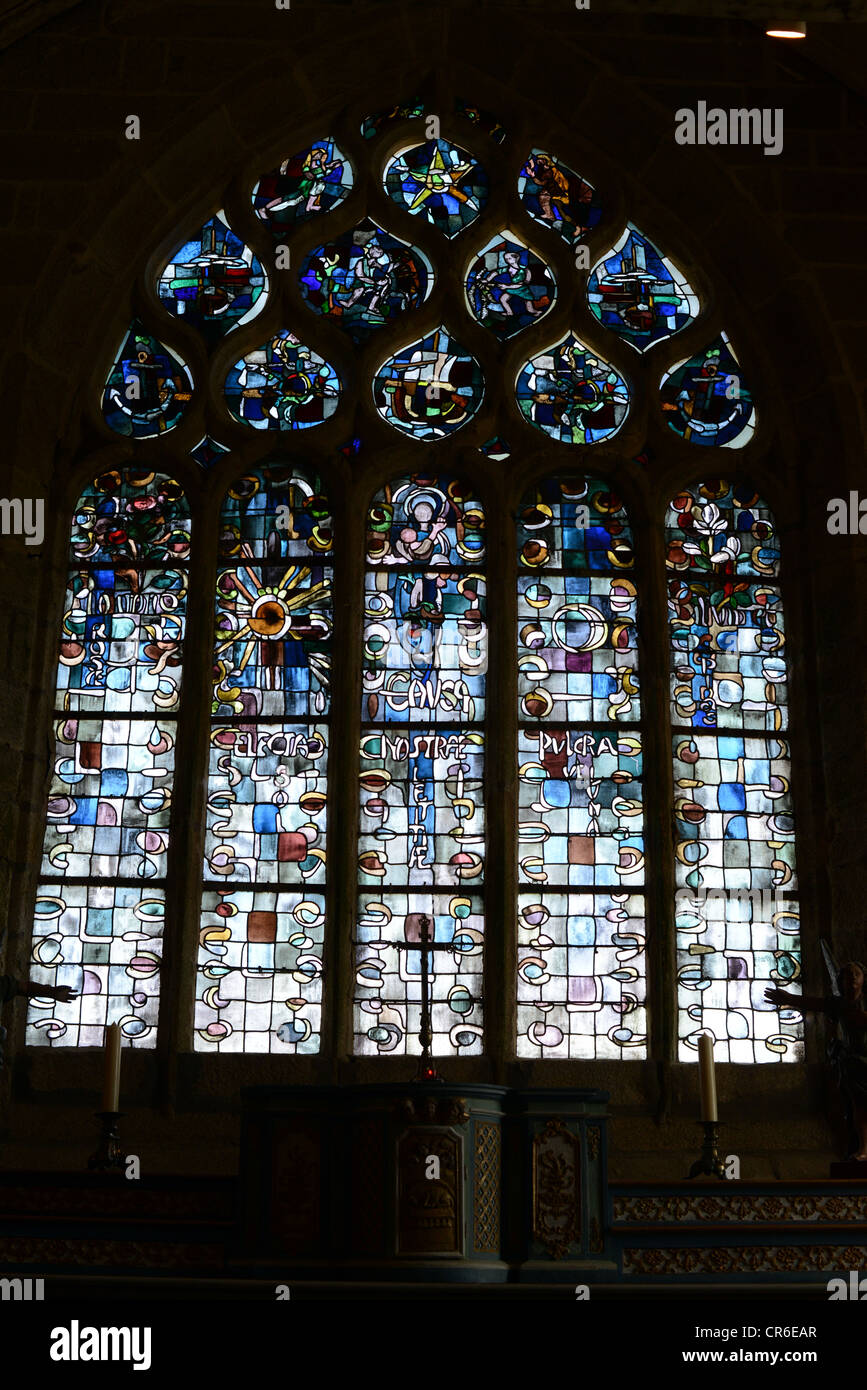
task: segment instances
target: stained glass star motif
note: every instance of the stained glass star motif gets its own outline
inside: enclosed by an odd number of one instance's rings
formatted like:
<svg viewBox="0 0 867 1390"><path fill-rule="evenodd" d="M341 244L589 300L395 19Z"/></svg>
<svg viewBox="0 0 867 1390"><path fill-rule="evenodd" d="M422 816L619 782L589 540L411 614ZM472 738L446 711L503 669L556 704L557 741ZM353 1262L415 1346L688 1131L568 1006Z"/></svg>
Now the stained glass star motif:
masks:
<svg viewBox="0 0 867 1390"><path fill-rule="evenodd" d="M487 201L488 191L487 175L475 159L464 150L443 140L432 140L403 151L394 157L387 167L384 180L387 193L396 202L403 205L412 215L422 215L448 237L453 237L477 217Z"/></svg>

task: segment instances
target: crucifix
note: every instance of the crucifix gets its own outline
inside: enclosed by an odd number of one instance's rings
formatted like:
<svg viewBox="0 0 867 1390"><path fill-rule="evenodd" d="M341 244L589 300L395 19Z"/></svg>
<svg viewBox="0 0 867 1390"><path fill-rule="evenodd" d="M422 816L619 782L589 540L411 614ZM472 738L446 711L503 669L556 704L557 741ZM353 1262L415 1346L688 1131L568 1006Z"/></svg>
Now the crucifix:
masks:
<svg viewBox="0 0 867 1390"><path fill-rule="evenodd" d="M431 1027L429 976L429 953L435 951L455 951L454 943L436 943L431 936L431 920L425 913L413 914L407 916L405 926L406 943L395 943L397 950L419 950L421 957L421 1023L419 1035L422 1051L415 1080L423 1082L440 1082L444 1080L434 1067L431 1055L432 1032Z"/></svg>

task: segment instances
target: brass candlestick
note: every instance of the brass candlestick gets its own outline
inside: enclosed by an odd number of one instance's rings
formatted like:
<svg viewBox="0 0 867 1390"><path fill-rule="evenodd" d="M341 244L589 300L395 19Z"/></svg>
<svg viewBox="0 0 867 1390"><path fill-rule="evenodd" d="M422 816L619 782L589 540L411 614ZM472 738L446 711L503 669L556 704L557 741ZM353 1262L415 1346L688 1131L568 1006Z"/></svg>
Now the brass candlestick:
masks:
<svg viewBox="0 0 867 1390"><path fill-rule="evenodd" d="M118 1131L118 1122L123 1112L113 1111L96 1112L95 1118L101 1122L101 1133L97 1148L88 1161L88 1169L104 1172L125 1170L126 1156L121 1146Z"/></svg>
<svg viewBox="0 0 867 1390"><path fill-rule="evenodd" d="M697 1123L702 1125L704 1133L700 1158L692 1165L688 1174L688 1178L705 1175L725 1180L725 1167L719 1153L718 1139L719 1121L702 1120Z"/></svg>

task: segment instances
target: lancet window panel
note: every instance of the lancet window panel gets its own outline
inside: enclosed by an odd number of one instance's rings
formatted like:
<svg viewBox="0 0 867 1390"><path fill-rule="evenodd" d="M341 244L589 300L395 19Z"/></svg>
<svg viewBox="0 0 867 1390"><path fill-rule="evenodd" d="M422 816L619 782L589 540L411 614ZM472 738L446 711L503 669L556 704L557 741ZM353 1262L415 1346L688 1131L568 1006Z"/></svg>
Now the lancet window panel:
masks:
<svg viewBox="0 0 867 1390"><path fill-rule="evenodd" d="M53 759L34 918L30 975L35 982L71 990L75 999L33 998L27 1010L28 1045L102 1046L105 1025L118 1022L126 1044L150 1049L156 1044L167 859L172 822L173 781L191 540L189 509L181 485L166 475L130 468L100 474L79 496L71 527L68 576L56 680Z"/></svg>
<svg viewBox="0 0 867 1390"><path fill-rule="evenodd" d="M622 502L602 480L580 477L545 478L526 496L518 516L519 825L518 830L518 1056L540 1058L639 1058L647 1055L644 881L645 866L641 715L636 639L637 589L633 577L632 531Z"/></svg>
<svg viewBox="0 0 867 1390"><path fill-rule="evenodd" d="M229 487L221 511L215 602L214 679L208 773L204 884L195 1007L195 1048L200 1051L311 1054L320 1048L325 907L327 810L333 572L330 504L314 472L277 462L256 469Z"/></svg>
<svg viewBox="0 0 867 1390"><path fill-rule="evenodd" d="M672 500L667 517L668 602L671 638L671 705L673 730L678 1007L681 1060L695 1060L699 1032L711 1032L717 1061L747 1062L801 1061L803 1053L801 1018L794 1010L769 1004L764 996L769 985L787 988L800 980L799 919L791 781L784 614L778 581L780 557L772 512L750 485L718 480L684 489Z"/></svg>
<svg viewBox="0 0 867 1390"><path fill-rule="evenodd" d="M360 766L360 826L356 936L355 1051L364 1054L418 1054L422 1021L422 916L428 917L432 1050L435 1055L479 1055L483 1045L482 975L484 928L483 882L485 837L484 772L487 648L483 510L470 486L457 477L411 475L384 487L373 500L367 520Z"/></svg>

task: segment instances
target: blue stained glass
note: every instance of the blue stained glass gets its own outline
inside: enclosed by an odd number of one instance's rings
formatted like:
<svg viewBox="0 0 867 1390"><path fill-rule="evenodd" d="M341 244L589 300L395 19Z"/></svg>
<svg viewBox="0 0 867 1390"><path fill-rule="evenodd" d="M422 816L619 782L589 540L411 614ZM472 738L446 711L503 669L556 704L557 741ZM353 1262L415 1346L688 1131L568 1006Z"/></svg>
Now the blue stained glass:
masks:
<svg viewBox="0 0 867 1390"><path fill-rule="evenodd" d="M518 514L519 575L518 580L519 817L517 858L519 880L518 1053L520 1057L604 1058L645 1056L647 1047L644 965L644 825L637 642L637 587L627 574L632 564L632 532L621 499L600 479L577 476L544 478L525 496Z"/></svg>
<svg viewBox="0 0 867 1390"><path fill-rule="evenodd" d="M785 640L781 597L776 582L779 560L773 515L748 483L718 479L684 488L672 501L667 517L673 742L676 908L680 1058L694 1061L699 1031L712 1033L716 1060L746 1063L802 1060L802 1026L795 1012L770 1004L764 997L767 985L798 978L799 970L799 924L787 708Z"/></svg>
<svg viewBox="0 0 867 1390"><path fill-rule="evenodd" d="M260 261L231 229L222 210L204 224L196 236L177 248L159 278L158 291L163 306L173 315L201 331L209 342L217 341L233 328L252 320L265 307L267 278Z"/></svg>
<svg viewBox="0 0 867 1390"><path fill-rule="evenodd" d="M632 224L628 224L615 246L605 254L593 269L588 281L587 296L591 310L600 322L639 351L644 351L656 342L669 337L684 327L697 316L699 308L697 298L686 280L669 259Z"/></svg>
<svg viewBox="0 0 867 1390"><path fill-rule="evenodd" d="M450 238L455 236L466 226L476 219L486 204L488 196L488 181L486 172L468 152L444 140L438 139L402 150L389 161L384 180L386 191L391 198L413 215L420 215Z"/></svg>
<svg viewBox="0 0 867 1390"><path fill-rule="evenodd" d="M398 478L378 491L368 511L363 654L363 722L360 746L359 899L356 932L356 1052L417 1054L421 1021L421 957L408 944L420 940L419 916L428 915L436 944L455 948L433 952L430 995L433 1053L478 1055L482 1044L482 981L483 904L480 894L485 856L484 725L487 656L484 571L484 513L470 485L452 476L429 474Z"/></svg>
<svg viewBox="0 0 867 1390"><path fill-rule="evenodd" d="M139 439L154 438L174 428L180 421L192 394L193 382L188 369L181 359L166 348L136 320L121 346L103 392L102 411L107 424L119 434Z"/></svg>
<svg viewBox="0 0 867 1390"><path fill-rule="evenodd" d="M302 294L309 307L345 330L357 342L364 342L374 329L421 305L429 296L434 280L432 266L422 252L384 231L371 221L367 220L358 227L315 249L306 257L299 275Z"/></svg>
<svg viewBox="0 0 867 1390"><path fill-rule="evenodd" d="M352 187L353 179L351 164L332 138L315 140L311 145L284 160L278 168L267 173L260 178L253 191L252 199L257 215L268 224L277 239L284 234L285 228L330 211L345 199Z"/></svg>
<svg viewBox="0 0 867 1390"><path fill-rule="evenodd" d="M424 566L429 569L478 566L485 558L484 512L472 485L464 479L438 474L415 474L386 485L376 494L368 511L366 545L368 563L377 566Z"/></svg>
<svg viewBox="0 0 867 1390"><path fill-rule="evenodd" d="M226 379L225 396L229 411L235 419L256 429L285 431L311 428L326 421L336 410L341 387L337 372L327 361L288 330L283 330L261 347L248 353L230 369Z"/></svg>
<svg viewBox="0 0 867 1390"><path fill-rule="evenodd" d="M316 473L274 461L252 471L229 486L221 509L216 592L214 696L209 758L205 859L196 1010L196 1050L315 1054L320 1049L328 800L331 569L321 562L330 556L332 540L329 504Z"/></svg>
<svg viewBox="0 0 867 1390"><path fill-rule="evenodd" d="M628 386L618 372L571 334L566 339L540 353L525 363L518 376L516 390L518 405L526 420L558 442L575 444L591 444L610 438L618 431L626 415L629 402Z"/></svg>
<svg viewBox="0 0 867 1390"><path fill-rule="evenodd" d="M752 396L726 334L722 333L707 349L677 364L664 375L660 384L661 407L668 427L689 443L707 446L744 447L754 435L756 416Z"/></svg>
<svg viewBox="0 0 867 1390"><path fill-rule="evenodd" d="M518 182L518 194L525 208L535 220L557 232L569 242L578 242L600 221L602 210L592 186L562 162L543 150L534 148L521 171Z"/></svg>
<svg viewBox="0 0 867 1390"><path fill-rule="evenodd" d="M191 451L191 455L201 468L207 471L213 468L223 454L228 453L228 448L206 434Z"/></svg>
<svg viewBox="0 0 867 1390"><path fill-rule="evenodd" d="M484 383L479 363L450 336L444 327L424 339L408 344L383 363L376 374L373 387L374 402L381 417L394 427L410 437L425 441L441 438L456 431L474 415L482 402Z"/></svg>
<svg viewBox="0 0 867 1390"><path fill-rule="evenodd" d="M70 987L76 998L34 1001L28 1010L28 1044L102 1047L106 1023L119 1023L124 1043L151 1049L156 1043L165 877L172 816L172 790L190 546L189 505L177 480L139 467L103 472L83 490L74 508L70 536L67 602L62 622L56 684L53 765L46 812L40 884L35 908L30 974L39 984ZM117 884L126 877L139 886Z"/></svg>
<svg viewBox="0 0 867 1390"><path fill-rule="evenodd" d="M506 232L502 232L488 242L471 265L465 284L467 300L473 316L497 336L506 339L540 318L552 307L556 299L556 289L553 275L544 262L525 245Z"/></svg>

